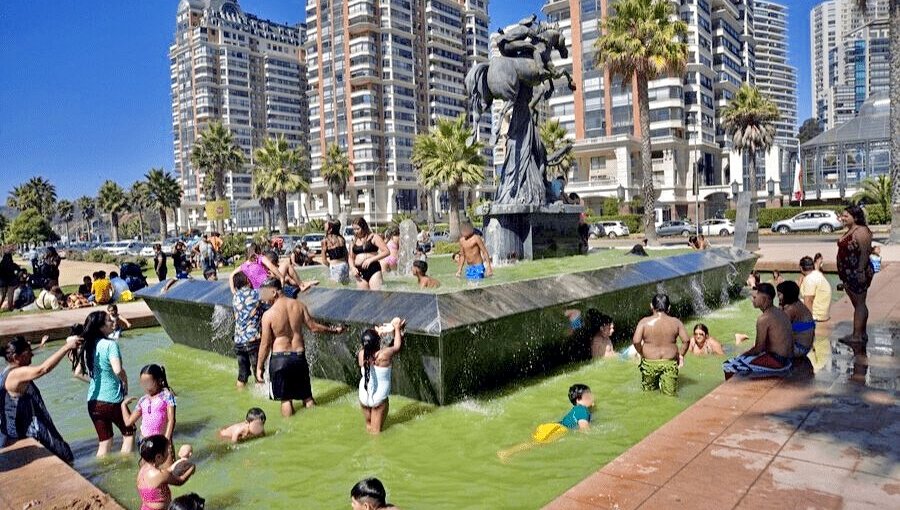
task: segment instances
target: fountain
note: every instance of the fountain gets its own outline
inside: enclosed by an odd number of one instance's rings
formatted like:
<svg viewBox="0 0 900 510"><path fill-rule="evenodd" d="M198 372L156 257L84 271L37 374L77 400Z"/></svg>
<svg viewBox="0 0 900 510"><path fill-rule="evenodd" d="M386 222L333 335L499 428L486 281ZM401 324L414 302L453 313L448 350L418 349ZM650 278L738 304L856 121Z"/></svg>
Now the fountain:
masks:
<svg viewBox="0 0 900 510"><path fill-rule="evenodd" d="M398 255L398 267L397 272L402 276L411 276L412 264L415 259L417 238L418 229L415 223L411 219L406 219L401 222L399 226L400 240Z"/></svg>

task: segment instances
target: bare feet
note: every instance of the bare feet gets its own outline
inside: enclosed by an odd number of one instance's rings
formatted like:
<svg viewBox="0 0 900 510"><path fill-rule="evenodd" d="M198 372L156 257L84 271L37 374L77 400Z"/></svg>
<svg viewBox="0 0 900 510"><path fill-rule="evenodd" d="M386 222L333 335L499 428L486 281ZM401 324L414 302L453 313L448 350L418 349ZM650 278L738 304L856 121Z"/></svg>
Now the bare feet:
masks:
<svg viewBox="0 0 900 510"><path fill-rule="evenodd" d="M735 336L735 344L738 345L743 342L749 340L749 336L745 334L740 333L736 333Z"/></svg>

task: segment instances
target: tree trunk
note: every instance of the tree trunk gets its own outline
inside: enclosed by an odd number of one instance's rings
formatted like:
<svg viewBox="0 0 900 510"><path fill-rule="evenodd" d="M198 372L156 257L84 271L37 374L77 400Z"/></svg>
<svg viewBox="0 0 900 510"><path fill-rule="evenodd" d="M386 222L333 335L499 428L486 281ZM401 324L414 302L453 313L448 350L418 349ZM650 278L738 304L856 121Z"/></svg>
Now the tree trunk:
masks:
<svg viewBox="0 0 900 510"><path fill-rule="evenodd" d="M177 213L178 212L177 208L174 207L172 208L173 212L173 216L174 228L175 236L178 237L180 230Z"/></svg>
<svg viewBox="0 0 900 510"><path fill-rule="evenodd" d="M67 221L65 222L66 238L66 244L69 245L71 244L71 240L69 230L69 222Z"/></svg>
<svg viewBox="0 0 900 510"><path fill-rule="evenodd" d="M287 198L286 193L282 192L279 192L277 197L279 226L279 231L282 236L288 234Z"/></svg>
<svg viewBox="0 0 900 510"><path fill-rule="evenodd" d="M900 244L900 0L892 0L890 4L889 33L891 62L889 83L890 105L890 130L891 146L890 159L891 165L890 170L892 189L891 225L889 241L892 244Z"/></svg>
<svg viewBox="0 0 900 510"><path fill-rule="evenodd" d="M429 232L434 232L435 224L435 213L434 194L432 189L427 189L426 191L427 226L428 225Z"/></svg>
<svg viewBox="0 0 900 510"><path fill-rule="evenodd" d="M449 241L454 242L458 241L460 235L459 214L459 202L460 194L458 186L448 186L449 208Z"/></svg>
<svg viewBox="0 0 900 510"><path fill-rule="evenodd" d="M751 251L759 251L759 245L758 209L757 192L756 165L756 155L755 151L749 150L748 158L749 166L748 170L749 182L748 191L750 195L749 215L747 235L746 250Z"/></svg>
<svg viewBox="0 0 900 510"><path fill-rule="evenodd" d="M119 242L118 229L118 219L116 213L110 213L110 226L112 237L112 242Z"/></svg>
<svg viewBox="0 0 900 510"><path fill-rule="evenodd" d="M140 242L144 242L145 237L144 234L144 223L143 219L142 210L139 210L139 222Z"/></svg>
<svg viewBox="0 0 900 510"><path fill-rule="evenodd" d="M167 221L166 212L164 207L159 207L160 225L160 243L164 243L167 235Z"/></svg>
<svg viewBox="0 0 900 510"><path fill-rule="evenodd" d="M650 126L648 83L646 78L640 75L636 78L639 98L639 124L641 131L641 146L640 150L642 173L642 194L644 205L643 223L645 236L650 246L658 246L658 242L655 224L655 193L653 179Z"/></svg>

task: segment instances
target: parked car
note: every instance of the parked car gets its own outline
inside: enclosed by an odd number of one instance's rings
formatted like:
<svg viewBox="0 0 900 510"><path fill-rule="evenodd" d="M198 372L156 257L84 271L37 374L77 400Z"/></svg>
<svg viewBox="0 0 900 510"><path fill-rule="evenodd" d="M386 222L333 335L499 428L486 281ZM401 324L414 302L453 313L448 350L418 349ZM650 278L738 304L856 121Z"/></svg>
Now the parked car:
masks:
<svg viewBox="0 0 900 510"><path fill-rule="evenodd" d="M602 223L595 223L590 225L589 226L589 230L588 234L590 239L596 239L605 236L605 231L604 227Z"/></svg>
<svg viewBox="0 0 900 510"><path fill-rule="evenodd" d="M599 223L603 228L603 235L612 239L618 237L626 237L630 235L630 228L621 221L604 221Z"/></svg>
<svg viewBox="0 0 900 510"><path fill-rule="evenodd" d="M140 249L139 254L139 256L146 257L154 257L155 253L154 249L152 245L145 245Z"/></svg>
<svg viewBox="0 0 900 510"><path fill-rule="evenodd" d="M309 250L314 253L320 253L322 249L322 242L325 236L325 233L313 233L302 236L301 241L306 243Z"/></svg>
<svg viewBox="0 0 900 510"><path fill-rule="evenodd" d="M140 248L140 243L132 240L128 240L122 241L104 243L100 248L114 255L126 255L139 252Z"/></svg>
<svg viewBox="0 0 900 510"><path fill-rule="evenodd" d="M430 238L432 243L436 243L440 241L448 242L450 238L448 231L436 231L430 234ZM475 230L477 234L477 229L475 229Z"/></svg>
<svg viewBox="0 0 900 510"><path fill-rule="evenodd" d="M680 235L686 237L696 233L696 227L689 222L680 220L664 221L657 229L657 236L673 236Z"/></svg>
<svg viewBox="0 0 900 510"><path fill-rule="evenodd" d="M771 227L771 231L786 234L796 231L818 231L825 234L844 228L836 212L829 210L814 210L803 212L789 219L774 222Z"/></svg>
<svg viewBox="0 0 900 510"><path fill-rule="evenodd" d="M710 219L701 223L700 228L700 233L706 236L711 236L715 235L724 236L734 235L735 227L732 221L725 219Z"/></svg>

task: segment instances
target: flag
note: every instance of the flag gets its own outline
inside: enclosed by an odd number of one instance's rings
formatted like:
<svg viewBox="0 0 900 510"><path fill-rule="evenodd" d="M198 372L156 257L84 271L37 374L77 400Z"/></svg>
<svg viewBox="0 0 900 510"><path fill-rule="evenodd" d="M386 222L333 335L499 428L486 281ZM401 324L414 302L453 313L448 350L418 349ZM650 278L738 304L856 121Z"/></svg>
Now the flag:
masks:
<svg viewBox="0 0 900 510"><path fill-rule="evenodd" d="M795 165L795 172L792 195L794 201L802 201L804 198L803 182L801 165L798 161Z"/></svg>

